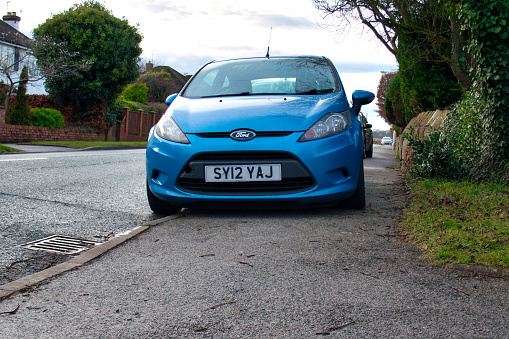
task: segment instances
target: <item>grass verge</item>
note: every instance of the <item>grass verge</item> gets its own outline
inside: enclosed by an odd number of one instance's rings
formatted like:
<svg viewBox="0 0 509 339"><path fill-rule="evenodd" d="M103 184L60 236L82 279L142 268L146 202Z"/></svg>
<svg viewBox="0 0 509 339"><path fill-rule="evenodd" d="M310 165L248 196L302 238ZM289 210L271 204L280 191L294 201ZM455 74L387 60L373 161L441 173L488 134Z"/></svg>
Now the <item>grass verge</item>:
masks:
<svg viewBox="0 0 509 339"><path fill-rule="evenodd" d="M17 152L21 152L21 150L20 150L6 146L5 146L1 144L0 145L0 153Z"/></svg>
<svg viewBox="0 0 509 339"><path fill-rule="evenodd" d="M508 186L498 185L476 184L464 182L445 182L429 180L416 181L410 192L410 205L405 212L400 226L407 236L421 248L425 257L429 259L435 265L458 264L468 264L501 267L509 268L509 190Z"/></svg>
<svg viewBox="0 0 509 339"><path fill-rule="evenodd" d="M85 141L43 141L39 142L31 142L31 144L62 146L77 148L102 147L146 147L147 142L107 142Z"/></svg>

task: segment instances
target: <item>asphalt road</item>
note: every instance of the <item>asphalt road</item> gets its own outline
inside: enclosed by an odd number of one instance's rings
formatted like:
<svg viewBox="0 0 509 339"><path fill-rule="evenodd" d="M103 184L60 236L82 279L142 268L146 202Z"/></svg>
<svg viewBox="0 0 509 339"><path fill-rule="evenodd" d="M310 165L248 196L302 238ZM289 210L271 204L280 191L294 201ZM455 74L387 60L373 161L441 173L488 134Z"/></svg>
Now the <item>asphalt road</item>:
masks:
<svg viewBox="0 0 509 339"><path fill-rule="evenodd" d="M393 227L406 201L399 172L391 168L394 164L394 153L387 148L376 148L373 159L365 160L368 207L361 212L331 208L284 211L209 211L187 210L176 218L154 226L87 265L61 275L44 284L0 302L0 338L304 338L329 337L342 338L506 338L509 331L509 281L502 279L477 276L431 267L419 258L418 249L401 240Z"/></svg>
<svg viewBox="0 0 509 339"><path fill-rule="evenodd" d="M0 284L5 283L67 259L64 257L22 248L18 245L55 235L67 236L101 243L116 234L121 233L156 217L151 211L146 201L145 184L144 149L132 150L82 151L16 154L0 154ZM54 148L50 151L66 149Z"/></svg>

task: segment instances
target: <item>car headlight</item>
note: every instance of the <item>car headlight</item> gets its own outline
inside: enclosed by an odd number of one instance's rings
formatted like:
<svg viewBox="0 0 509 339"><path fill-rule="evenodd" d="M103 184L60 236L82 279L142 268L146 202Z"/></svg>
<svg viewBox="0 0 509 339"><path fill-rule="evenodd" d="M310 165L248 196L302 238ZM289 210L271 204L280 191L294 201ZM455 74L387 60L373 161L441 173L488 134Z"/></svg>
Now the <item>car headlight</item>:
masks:
<svg viewBox="0 0 509 339"><path fill-rule="evenodd" d="M323 117L306 131L299 140L300 142L315 140L324 138L332 136L340 133L348 129L351 125L350 114L348 110L338 113L333 112L328 114Z"/></svg>
<svg viewBox="0 0 509 339"><path fill-rule="evenodd" d="M156 125L155 130L158 135L163 138L174 142L187 144L191 143L172 117L170 115L164 114Z"/></svg>

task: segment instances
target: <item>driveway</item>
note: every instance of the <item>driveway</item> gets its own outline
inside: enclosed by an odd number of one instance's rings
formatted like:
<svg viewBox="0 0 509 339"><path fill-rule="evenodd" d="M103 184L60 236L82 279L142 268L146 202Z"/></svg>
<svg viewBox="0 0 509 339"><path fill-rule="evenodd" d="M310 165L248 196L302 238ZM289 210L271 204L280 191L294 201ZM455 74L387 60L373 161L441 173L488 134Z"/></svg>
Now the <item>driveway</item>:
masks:
<svg viewBox="0 0 509 339"><path fill-rule="evenodd" d="M324 335L340 338L507 338L509 319L509 284L507 280L469 275L432 267L420 259L416 248L400 239L393 228L405 203L400 174L394 168L394 153L386 148L376 148L372 159L365 160L368 207L362 211L343 210L335 208L281 211L204 211L186 210L176 218L152 227L88 265L62 275L40 286L0 302L0 319L1 327L0 338L93 338L314 338Z"/></svg>

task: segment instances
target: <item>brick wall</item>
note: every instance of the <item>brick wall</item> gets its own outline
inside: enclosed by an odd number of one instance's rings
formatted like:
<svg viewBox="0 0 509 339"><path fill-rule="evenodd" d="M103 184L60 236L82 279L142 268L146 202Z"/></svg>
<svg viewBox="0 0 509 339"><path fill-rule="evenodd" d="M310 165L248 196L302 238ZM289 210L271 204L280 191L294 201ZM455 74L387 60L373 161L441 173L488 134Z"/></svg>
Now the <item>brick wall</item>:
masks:
<svg viewBox="0 0 509 339"><path fill-rule="evenodd" d="M67 128L60 128L50 129L46 127L12 125L5 125L5 109L0 109L0 142L6 143L11 142L38 141L103 141L112 139L111 132L106 136L102 133L87 133L81 132Z"/></svg>
<svg viewBox="0 0 509 339"><path fill-rule="evenodd" d="M7 142L41 141L106 141L106 136L101 133L86 133L80 132L66 128L60 128L50 129L46 127L10 125L0 125L0 142L6 143Z"/></svg>

